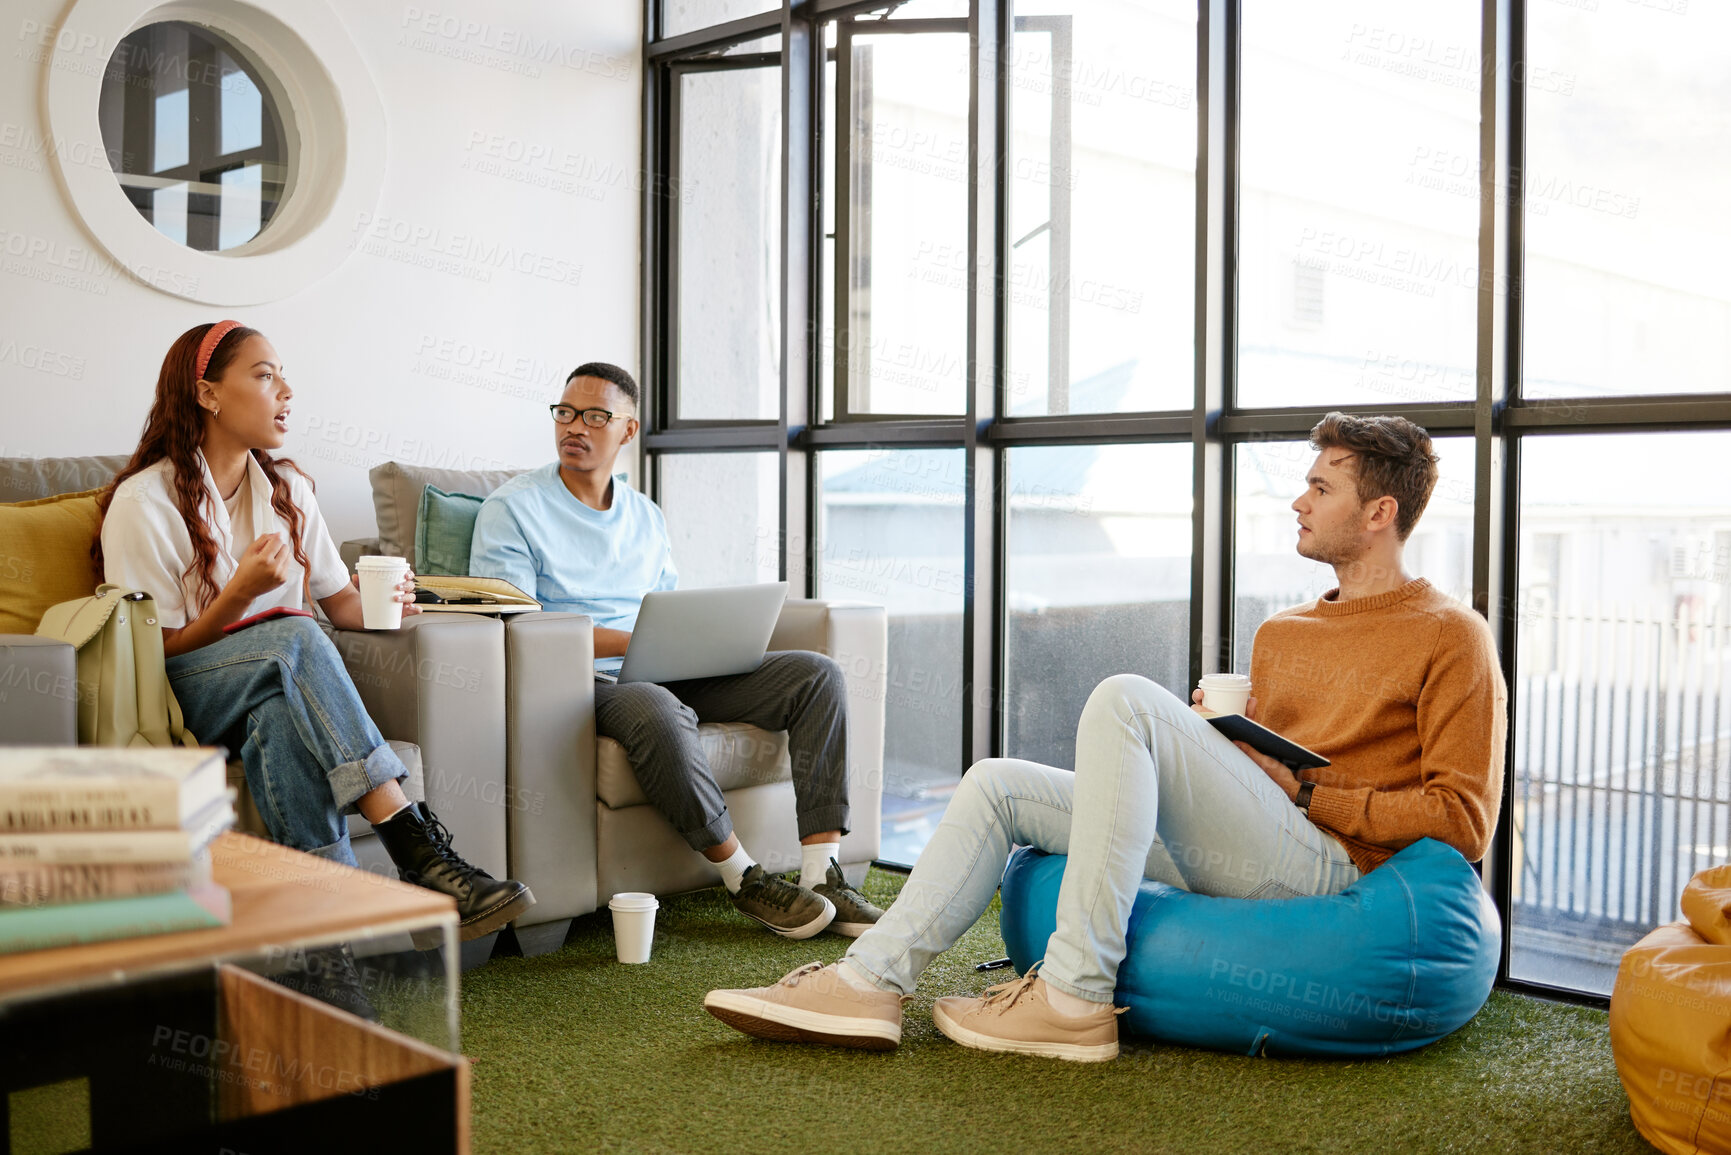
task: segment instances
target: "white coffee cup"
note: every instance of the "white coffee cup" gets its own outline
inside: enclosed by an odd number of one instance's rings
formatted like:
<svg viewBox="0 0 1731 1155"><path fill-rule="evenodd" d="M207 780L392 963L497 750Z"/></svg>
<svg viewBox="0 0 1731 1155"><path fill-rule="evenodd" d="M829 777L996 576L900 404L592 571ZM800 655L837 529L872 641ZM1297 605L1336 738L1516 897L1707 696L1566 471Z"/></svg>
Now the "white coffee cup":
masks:
<svg viewBox="0 0 1731 1155"><path fill-rule="evenodd" d="M641 964L649 961L652 945L655 914L659 904L654 894L643 892L620 892L611 897L608 905L612 913L618 962L629 964Z"/></svg>
<svg viewBox="0 0 1731 1155"><path fill-rule="evenodd" d="M1197 687L1203 692L1202 706L1216 714L1224 715L1245 713L1251 693L1251 679L1245 675L1227 673L1202 675Z"/></svg>
<svg viewBox="0 0 1731 1155"><path fill-rule="evenodd" d="M402 603L396 600L397 588L402 582L409 568L407 558L392 556L366 556L359 559L356 566L361 596L364 628L371 630L395 630L401 627Z"/></svg>

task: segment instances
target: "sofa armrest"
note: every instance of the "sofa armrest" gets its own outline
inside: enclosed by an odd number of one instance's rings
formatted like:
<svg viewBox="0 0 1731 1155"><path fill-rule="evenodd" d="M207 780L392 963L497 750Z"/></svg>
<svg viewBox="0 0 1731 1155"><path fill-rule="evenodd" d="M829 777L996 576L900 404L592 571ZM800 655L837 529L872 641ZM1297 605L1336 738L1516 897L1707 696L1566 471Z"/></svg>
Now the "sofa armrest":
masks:
<svg viewBox="0 0 1731 1155"><path fill-rule="evenodd" d="M496 618L467 614L411 614L397 631L332 631L332 636L368 712L385 738L412 742L420 746L427 803L454 834L456 848L465 859L499 877L505 877L507 810L504 629Z"/></svg>
<svg viewBox="0 0 1731 1155"><path fill-rule="evenodd" d="M517 922L520 927L548 923L595 911L597 904L596 730L594 717L593 626L588 616L561 612L530 612L505 617L508 812L507 819L510 876L531 886L538 903Z"/></svg>
<svg viewBox="0 0 1731 1155"><path fill-rule="evenodd" d="M887 688L887 613L883 606L852 602L792 599L785 604L768 646L772 650L800 649L826 654L841 667L847 687L850 830L842 846L843 861L851 864L876 858L880 849L884 761L885 703Z"/></svg>
<svg viewBox="0 0 1731 1155"><path fill-rule="evenodd" d="M10 634L0 636L0 745L75 745L77 741L77 705L76 652L70 644L56 639Z"/></svg>

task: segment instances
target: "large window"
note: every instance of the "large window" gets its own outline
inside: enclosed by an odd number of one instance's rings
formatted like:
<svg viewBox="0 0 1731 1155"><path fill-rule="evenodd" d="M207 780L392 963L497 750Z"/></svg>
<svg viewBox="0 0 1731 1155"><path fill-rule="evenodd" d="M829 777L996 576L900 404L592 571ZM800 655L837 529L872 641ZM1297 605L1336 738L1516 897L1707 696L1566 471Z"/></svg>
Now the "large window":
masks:
<svg viewBox="0 0 1731 1155"><path fill-rule="evenodd" d="M780 568L778 463L775 454L759 452L667 454L657 460L657 498L664 512L680 587L687 588L760 583L777 580Z"/></svg>
<svg viewBox="0 0 1731 1155"><path fill-rule="evenodd" d="M1334 575L1296 555L1289 505L1304 486L1308 431L1328 410L1408 415L1434 435L1442 480L1406 550L1406 568L1488 617L1511 693L1504 814L1482 871L1509 931L1505 984L1602 996L1618 953L1646 928L1671 919L1689 873L1731 854L1731 490L1720 476L1731 447L1731 117L1731 16L1720 5L1399 1L917 0L888 4L650 1L668 20L648 47L647 261L644 373L652 402L643 438L696 581L746 581L774 571L805 595L878 601L890 632L884 856L910 862L968 764L998 754L1070 764L1081 705L1101 677L1134 671L1182 694L1204 672L1249 668L1257 626L1276 610L1323 594ZM751 532L755 553L731 552L723 539Z"/></svg>
<svg viewBox="0 0 1731 1155"><path fill-rule="evenodd" d="M1017 6L1010 61L1009 218L1007 412L1014 416L1188 408L1193 387L1196 112L1194 4L1155 0L1100 5L1096 0L1035 0Z"/></svg>
<svg viewBox="0 0 1731 1155"><path fill-rule="evenodd" d="M846 114L842 124L846 187L834 190L848 254L834 292L844 322L834 367L841 412L861 415L962 413L966 399L969 42L965 31L854 32L850 21L836 51L840 65L836 74Z"/></svg>
<svg viewBox="0 0 1731 1155"><path fill-rule="evenodd" d="M1534 438L1523 449L1520 559L1520 638L1513 747L1514 913L1512 975L1609 993L1620 954L1656 924L1676 919L1681 888L1695 872L1731 858L1731 503L1723 465L1731 451L1731 432Z"/></svg>
<svg viewBox="0 0 1731 1155"><path fill-rule="evenodd" d="M1526 393L1535 397L1724 392L1731 389L1731 197L1731 6L1720 4L1599 4L1590 8L1536 2L1529 6L1528 150L1524 184L1526 244Z"/></svg>
<svg viewBox="0 0 1731 1155"><path fill-rule="evenodd" d="M675 303L678 340L673 382L677 417L682 420L772 419L779 412L780 104L777 69L758 67L692 71L680 73L676 248L680 272Z"/></svg>
<svg viewBox="0 0 1731 1155"><path fill-rule="evenodd" d="M1245 407L1369 405L1468 399L1474 395L1475 308L1477 294L1479 21L1474 5L1426 0L1324 0L1301 4L1270 0L1243 0L1243 83L1238 398Z"/></svg>
<svg viewBox="0 0 1731 1155"><path fill-rule="evenodd" d="M1005 753L1066 768L1073 766L1076 724L1092 687L1115 673L1137 673L1153 679L1180 696L1188 695L1191 540L1190 445L1025 446L1008 451L1007 687Z"/></svg>
<svg viewBox="0 0 1731 1155"><path fill-rule="evenodd" d="M819 455L821 504L816 549L818 597L879 603L888 610L889 628L885 699L883 857L911 863L927 841L963 771L962 629L965 571L962 547L965 507L961 450L936 450L843 450Z"/></svg>

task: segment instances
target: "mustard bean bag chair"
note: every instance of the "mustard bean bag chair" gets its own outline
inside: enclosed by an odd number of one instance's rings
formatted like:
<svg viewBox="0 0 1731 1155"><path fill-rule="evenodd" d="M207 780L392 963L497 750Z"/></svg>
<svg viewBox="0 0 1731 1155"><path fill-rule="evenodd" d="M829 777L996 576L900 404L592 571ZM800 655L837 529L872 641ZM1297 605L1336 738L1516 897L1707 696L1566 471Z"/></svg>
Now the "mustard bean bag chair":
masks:
<svg viewBox="0 0 1731 1155"><path fill-rule="evenodd" d="M1659 1150L1677 1155L1731 1151L1731 867L1719 866L1697 874L1686 887L1680 904L1686 920L1658 928L1628 950L1621 961L1610 1004L1610 1029L1613 1054L1636 1128Z"/></svg>

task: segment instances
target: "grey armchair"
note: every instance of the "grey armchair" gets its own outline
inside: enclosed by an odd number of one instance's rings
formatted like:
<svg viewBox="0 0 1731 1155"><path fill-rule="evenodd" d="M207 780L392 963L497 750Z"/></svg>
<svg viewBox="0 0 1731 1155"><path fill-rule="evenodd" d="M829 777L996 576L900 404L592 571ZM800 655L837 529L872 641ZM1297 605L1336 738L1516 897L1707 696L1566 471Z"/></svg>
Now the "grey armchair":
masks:
<svg viewBox="0 0 1731 1155"><path fill-rule="evenodd" d="M620 891L641 890L667 894L716 884L720 875L646 802L619 744L596 734L593 710L593 634L588 617L565 613L531 613L484 620L502 631L504 786L488 798L428 767L428 794L463 795L468 808L492 806L503 816L508 873L533 888L538 904L513 925L519 948L531 955L560 945L573 917L592 912ZM795 599L785 606L769 648L813 650L837 659L843 670L848 692L851 829L841 845L842 866L856 880L879 851L881 827L884 703L887 674L887 618L881 606ZM741 839L773 870L798 866L799 854L786 737L741 724L700 726L700 735ZM373 551L411 557L423 488L484 496L514 473L438 470L387 463L371 470L378 539L343 543L348 562ZM384 731L425 743L417 726L440 725L424 712L399 718L393 697L416 691L398 682L388 692L357 677L363 698ZM338 635L351 671L367 666L345 647L364 647L389 634Z"/></svg>

